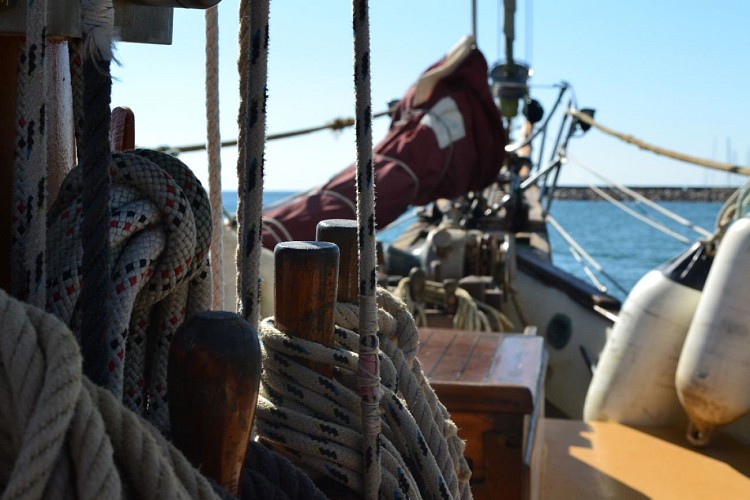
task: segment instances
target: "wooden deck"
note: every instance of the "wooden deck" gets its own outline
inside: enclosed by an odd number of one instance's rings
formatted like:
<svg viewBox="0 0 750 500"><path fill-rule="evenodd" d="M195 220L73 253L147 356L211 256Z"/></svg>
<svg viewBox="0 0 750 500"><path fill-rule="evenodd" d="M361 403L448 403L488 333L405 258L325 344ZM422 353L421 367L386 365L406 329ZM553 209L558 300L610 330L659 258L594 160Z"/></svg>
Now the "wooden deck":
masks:
<svg viewBox="0 0 750 500"><path fill-rule="evenodd" d="M552 500L611 499L750 499L750 448L726 435L718 434L713 444L705 449L690 448L686 443L683 430L671 428L635 428L612 422L587 422L543 418L544 347L541 337L529 335L509 335L430 328L421 330L419 359L436 392L458 426L460 436L467 441L466 455L473 469L472 489L476 499L513 498L539 498Z"/></svg>
<svg viewBox="0 0 750 500"><path fill-rule="evenodd" d="M710 447L699 449L687 447L683 431L672 428L635 428L612 422L585 422L566 420L544 419L545 458L542 470L542 498L551 500L612 499L750 499L750 449L728 436L718 435Z"/></svg>

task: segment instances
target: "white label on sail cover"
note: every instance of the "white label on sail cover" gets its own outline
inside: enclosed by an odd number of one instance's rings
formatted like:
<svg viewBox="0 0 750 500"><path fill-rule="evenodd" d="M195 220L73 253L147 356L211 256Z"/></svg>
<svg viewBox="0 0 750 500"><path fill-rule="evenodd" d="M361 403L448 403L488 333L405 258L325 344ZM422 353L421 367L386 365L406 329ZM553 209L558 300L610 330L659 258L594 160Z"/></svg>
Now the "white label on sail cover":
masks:
<svg viewBox="0 0 750 500"><path fill-rule="evenodd" d="M465 131L463 119L455 101L450 97L444 97L433 106L421 119L420 123L432 129L435 134L440 148L443 149L456 141L465 137Z"/></svg>

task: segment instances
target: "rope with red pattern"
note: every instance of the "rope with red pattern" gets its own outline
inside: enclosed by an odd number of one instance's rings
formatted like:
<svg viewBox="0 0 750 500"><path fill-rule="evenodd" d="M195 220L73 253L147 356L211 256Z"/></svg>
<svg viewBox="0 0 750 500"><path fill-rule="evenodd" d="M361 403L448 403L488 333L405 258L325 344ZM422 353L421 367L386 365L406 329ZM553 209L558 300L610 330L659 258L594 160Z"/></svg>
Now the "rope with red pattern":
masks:
<svg viewBox="0 0 750 500"><path fill-rule="evenodd" d="M206 194L200 183L182 162L168 154L147 150L135 150L130 152L113 154L110 165L112 184L110 203L111 286L106 298L113 306L111 332L105 340L109 350L107 369L110 375L108 388L132 410L143 415L161 430L168 429L166 382L168 351L173 334L185 317L210 307L210 281L207 258L211 232L210 208ZM81 240L82 190L85 180L79 165L65 179L58 198L50 210L48 239L56 244L50 248L48 268L49 280L47 307L75 332L80 335L80 301L83 250Z"/></svg>
<svg viewBox="0 0 750 500"><path fill-rule="evenodd" d="M40 307L44 306L45 286L45 221L47 205L47 146L45 124L46 89L49 77L45 54L46 49L47 1L28 2L26 16L26 40L19 53L18 65L16 125L16 138L13 175L12 231L11 244L11 291L16 297Z"/></svg>

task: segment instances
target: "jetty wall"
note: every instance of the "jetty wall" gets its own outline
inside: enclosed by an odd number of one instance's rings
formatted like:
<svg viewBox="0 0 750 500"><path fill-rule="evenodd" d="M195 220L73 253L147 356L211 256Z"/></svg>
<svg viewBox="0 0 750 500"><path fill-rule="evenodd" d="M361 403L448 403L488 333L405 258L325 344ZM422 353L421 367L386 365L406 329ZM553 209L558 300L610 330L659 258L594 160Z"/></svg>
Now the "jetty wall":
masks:
<svg viewBox="0 0 750 500"><path fill-rule="evenodd" d="M665 201L724 202L738 187L668 187L628 186L634 191L653 201ZM555 198L566 200L595 200L602 198L587 186L558 186L555 191ZM611 187L599 187L606 193L618 200L628 199L632 198Z"/></svg>

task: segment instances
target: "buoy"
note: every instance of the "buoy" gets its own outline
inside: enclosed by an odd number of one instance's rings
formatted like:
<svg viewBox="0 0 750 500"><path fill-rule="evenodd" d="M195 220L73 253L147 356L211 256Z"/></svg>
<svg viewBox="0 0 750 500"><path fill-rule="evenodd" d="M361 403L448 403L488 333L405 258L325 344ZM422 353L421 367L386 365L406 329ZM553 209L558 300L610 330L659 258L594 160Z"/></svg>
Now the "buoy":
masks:
<svg viewBox="0 0 750 500"><path fill-rule="evenodd" d="M721 241L680 356L676 374L676 384L679 398L690 420L687 440L696 445L708 444L715 429L737 419L750 410L750 309L747 302L750 292L750 218L741 218L731 225Z"/></svg>
<svg viewBox="0 0 750 500"><path fill-rule="evenodd" d="M615 421L632 425L683 425L686 419L676 393L674 378L680 353L698 303L712 259L706 255L704 243L698 242L684 253L643 276L629 294L599 358L584 404L584 420Z"/></svg>

